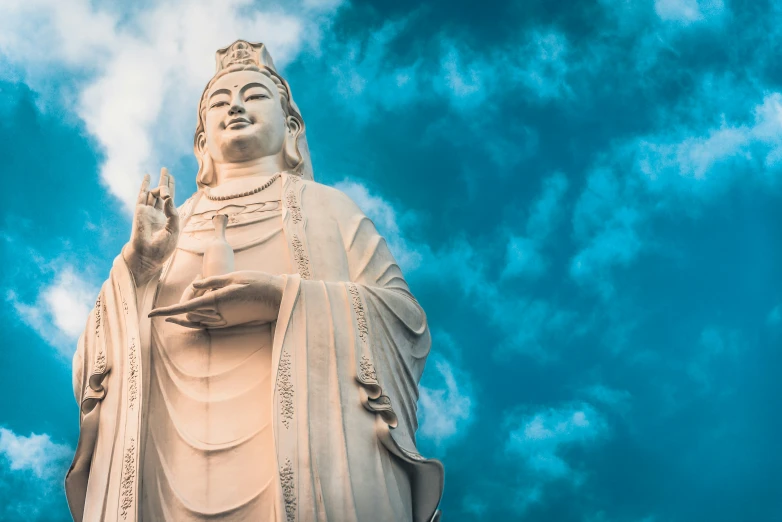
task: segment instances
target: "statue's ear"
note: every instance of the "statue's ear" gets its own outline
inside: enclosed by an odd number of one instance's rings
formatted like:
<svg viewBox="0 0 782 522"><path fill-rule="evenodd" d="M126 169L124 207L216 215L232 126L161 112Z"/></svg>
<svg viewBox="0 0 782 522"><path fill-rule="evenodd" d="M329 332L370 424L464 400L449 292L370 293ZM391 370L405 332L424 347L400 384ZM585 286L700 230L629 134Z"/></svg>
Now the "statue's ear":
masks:
<svg viewBox="0 0 782 522"><path fill-rule="evenodd" d="M197 158L199 166L199 169L197 177L197 184L203 186L209 186L214 180L214 162L209 153L207 144L206 143L205 133L201 132L197 138L195 144L195 154Z"/></svg>
<svg viewBox="0 0 782 522"><path fill-rule="evenodd" d="M295 169L302 163L302 157L298 149L298 139L302 131L303 127L300 121L293 116L289 115L286 120L286 124L287 130L283 149L283 153L286 165L291 169Z"/></svg>

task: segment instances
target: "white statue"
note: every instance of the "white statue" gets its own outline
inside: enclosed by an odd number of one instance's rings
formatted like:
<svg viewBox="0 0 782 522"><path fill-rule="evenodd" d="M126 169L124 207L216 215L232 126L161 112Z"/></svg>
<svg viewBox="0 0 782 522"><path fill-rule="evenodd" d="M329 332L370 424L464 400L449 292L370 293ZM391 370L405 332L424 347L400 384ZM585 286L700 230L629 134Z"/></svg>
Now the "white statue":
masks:
<svg viewBox="0 0 782 522"><path fill-rule="evenodd" d="M198 190L178 211L174 206L174 178L163 168L158 187L150 190L147 175L139 193L131 237L103 286L74 358L74 390L81 409L80 440L66 482L67 498L75 521L305 521L366 522L438 520L443 480L442 464L419 456L415 444L417 387L431 343L425 315L410 291L385 242L372 223L345 194L313 181L302 117L264 45L238 41L217 53L217 71L201 97L194 149L199 162Z"/></svg>

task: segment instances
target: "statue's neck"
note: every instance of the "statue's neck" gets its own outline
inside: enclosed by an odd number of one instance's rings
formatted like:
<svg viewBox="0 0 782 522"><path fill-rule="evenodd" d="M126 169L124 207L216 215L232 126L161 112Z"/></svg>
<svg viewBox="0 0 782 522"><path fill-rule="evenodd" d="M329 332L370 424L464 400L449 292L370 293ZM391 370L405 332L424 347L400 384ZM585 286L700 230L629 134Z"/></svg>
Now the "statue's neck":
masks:
<svg viewBox="0 0 782 522"><path fill-rule="evenodd" d="M282 158L278 155L274 155L240 163L227 163L221 164L215 163L216 186L235 181L239 183L243 180L257 182L259 178L267 178L284 169Z"/></svg>

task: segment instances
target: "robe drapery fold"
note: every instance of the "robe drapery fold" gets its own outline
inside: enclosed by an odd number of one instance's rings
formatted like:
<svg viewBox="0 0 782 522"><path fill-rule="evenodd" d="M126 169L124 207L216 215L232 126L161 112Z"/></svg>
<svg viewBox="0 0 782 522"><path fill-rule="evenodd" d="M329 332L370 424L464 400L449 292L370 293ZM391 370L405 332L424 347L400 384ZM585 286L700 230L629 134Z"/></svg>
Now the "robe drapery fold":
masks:
<svg viewBox="0 0 782 522"><path fill-rule="evenodd" d="M417 389L431 342L425 314L414 298L385 242L372 223L348 197L335 189L283 174L283 228L295 273L286 276L282 302L274 329L272 358L274 430L278 469L278 522L339 521L429 521L436 518L443 485L443 465L418 454L415 443ZM145 440L144 414L150 346L148 313L151 309L158 279L137 290L123 258L119 255L92 312L74 358L74 390L81 409L81 433L75 457L65 483L74 520L138 522L139 460ZM198 194L179 211L186 222Z"/></svg>

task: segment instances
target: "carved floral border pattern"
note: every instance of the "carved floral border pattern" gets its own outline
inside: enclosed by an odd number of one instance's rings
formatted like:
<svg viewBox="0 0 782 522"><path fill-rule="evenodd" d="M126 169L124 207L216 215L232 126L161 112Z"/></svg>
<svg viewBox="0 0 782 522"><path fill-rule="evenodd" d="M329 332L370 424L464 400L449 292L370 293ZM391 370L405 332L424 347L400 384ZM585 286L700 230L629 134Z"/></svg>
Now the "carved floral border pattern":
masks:
<svg viewBox="0 0 782 522"><path fill-rule="evenodd" d="M283 494L283 498L285 505L286 518L287 522L294 522L296 518L297 501L295 491L294 472L292 464L290 459L286 459L285 465L280 468L280 481Z"/></svg>
<svg viewBox="0 0 782 522"><path fill-rule="evenodd" d="M358 377L360 382L368 384L376 384L378 383L376 370L368 354L369 348L369 332L365 309L357 287L354 283L347 284L348 291L351 297L352 306L356 320L356 324L357 332L363 348L361 357L358 364Z"/></svg>
<svg viewBox="0 0 782 522"><path fill-rule="evenodd" d="M135 459L135 438L130 438L130 444L126 449L124 453L123 460L121 486L120 515L123 520L127 519L127 515L134 502L134 485L136 472Z"/></svg>
<svg viewBox="0 0 782 522"><path fill-rule="evenodd" d="M280 361L278 371L278 387L280 399L280 413L282 417L282 421L286 428L289 428L291 422L294 414L294 388L292 380L292 365L290 353L287 351L283 351Z"/></svg>
<svg viewBox="0 0 782 522"><path fill-rule="evenodd" d="M311 275L309 269L309 260L302 243L297 234L293 234L291 243L293 248L294 258L296 262L299 274L304 279L311 279Z"/></svg>
<svg viewBox="0 0 782 522"><path fill-rule="evenodd" d="M129 373L128 378L128 409L134 410L138 394L138 375L139 371L138 364L138 354L137 354L135 338L131 338L128 354Z"/></svg>
<svg viewBox="0 0 782 522"><path fill-rule="evenodd" d="M297 224L303 221L303 217L301 211L301 209L297 201L296 194L293 190L289 190L286 196L287 205L291 213L291 217L293 222Z"/></svg>

